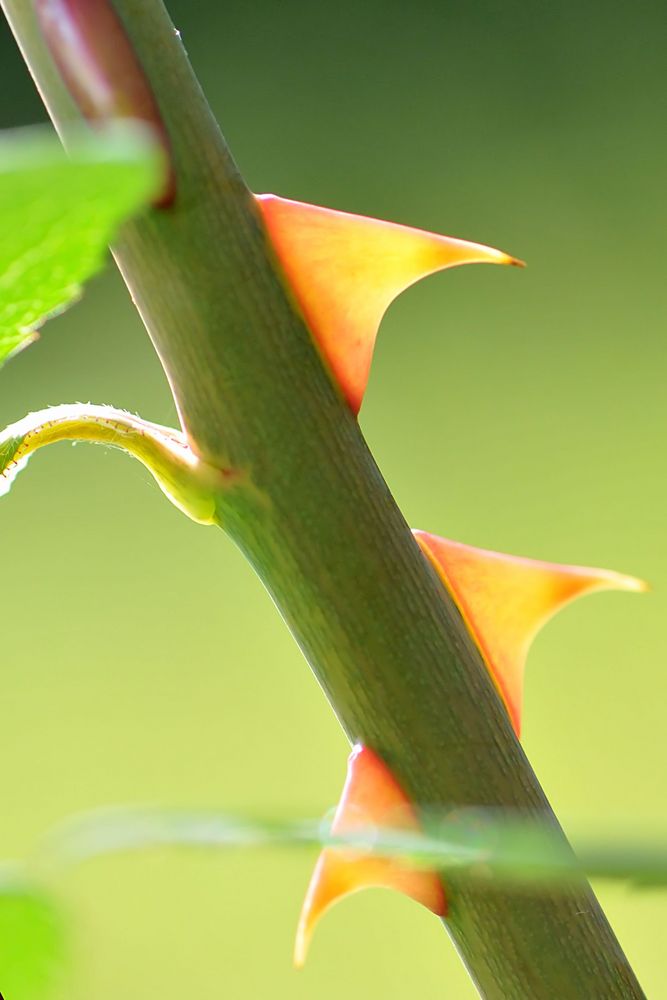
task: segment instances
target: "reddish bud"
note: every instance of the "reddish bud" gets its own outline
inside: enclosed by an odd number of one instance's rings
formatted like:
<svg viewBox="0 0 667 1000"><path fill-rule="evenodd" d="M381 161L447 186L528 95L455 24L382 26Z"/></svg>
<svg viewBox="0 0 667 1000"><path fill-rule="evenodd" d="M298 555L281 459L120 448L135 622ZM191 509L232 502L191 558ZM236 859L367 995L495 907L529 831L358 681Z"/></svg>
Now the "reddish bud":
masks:
<svg viewBox="0 0 667 1000"><path fill-rule="evenodd" d="M168 173L158 204L163 207L173 201L175 181L166 130L151 88L121 21L109 0L35 0L37 17L47 45L69 91L86 119L92 123L107 124L114 120L131 118L148 126L156 135L167 155Z"/></svg>

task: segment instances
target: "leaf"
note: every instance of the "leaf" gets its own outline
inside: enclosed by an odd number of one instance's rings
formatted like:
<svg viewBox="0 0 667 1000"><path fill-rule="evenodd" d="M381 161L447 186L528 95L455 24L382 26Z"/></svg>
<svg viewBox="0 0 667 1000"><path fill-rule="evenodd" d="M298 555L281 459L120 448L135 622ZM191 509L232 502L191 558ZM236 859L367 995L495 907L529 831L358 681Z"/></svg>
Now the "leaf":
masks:
<svg viewBox="0 0 667 1000"><path fill-rule="evenodd" d="M63 310L80 295L81 284L102 267L105 248L121 222L139 209L156 192L160 175L160 160L149 134L137 127L115 127L103 133L78 140L67 157L54 133L47 129L18 130L0 135L0 366L12 354L36 338L36 330L48 317Z"/></svg>
<svg viewBox="0 0 667 1000"><path fill-rule="evenodd" d="M47 1000L64 963L64 935L60 916L48 897L40 890L20 879L9 866L0 873L0 991L5 1000Z"/></svg>

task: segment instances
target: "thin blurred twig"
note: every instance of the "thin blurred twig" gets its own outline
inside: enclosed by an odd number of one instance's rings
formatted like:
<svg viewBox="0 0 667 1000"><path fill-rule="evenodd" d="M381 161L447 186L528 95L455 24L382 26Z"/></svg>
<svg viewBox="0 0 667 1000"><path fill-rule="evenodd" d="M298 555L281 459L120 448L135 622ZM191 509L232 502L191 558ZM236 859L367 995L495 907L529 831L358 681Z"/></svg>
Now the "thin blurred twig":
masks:
<svg viewBox="0 0 667 1000"><path fill-rule="evenodd" d="M580 837L576 842L576 855L563 848L562 841L548 824L542 824L530 817L499 817L491 811L458 810L454 817L430 815L426 820L424 833L369 827L344 835L333 835L328 821L256 818L209 810L181 810L158 808L115 808L81 814L61 824L41 841L37 857L53 866L68 866L110 854L162 848L217 849L279 847L294 848L332 846L348 850L400 857L418 865L435 866L446 875L451 872L481 880L493 879L507 885L543 882L567 884L585 874L590 877L626 882L645 888L667 887L667 838Z"/></svg>

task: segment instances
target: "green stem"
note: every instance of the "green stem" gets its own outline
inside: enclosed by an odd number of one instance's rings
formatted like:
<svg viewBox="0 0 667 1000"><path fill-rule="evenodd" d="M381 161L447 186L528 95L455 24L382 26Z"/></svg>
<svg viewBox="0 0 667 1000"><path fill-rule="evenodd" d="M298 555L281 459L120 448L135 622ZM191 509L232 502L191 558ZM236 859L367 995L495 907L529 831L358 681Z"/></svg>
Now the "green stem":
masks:
<svg viewBox="0 0 667 1000"><path fill-rule="evenodd" d="M430 565L423 557L378 470L357 425L330 380L304 326L285 292L253 201L227 149L160 0L114 0L157 98L173 151L177 196L171 210L155 210L126 228L116 248L116 258L166 370L190 445L209 464L242 470L253 490L236 490L219 500L218 515L265 582L350 737L365 741L384 757L414 801L439 809L460 805L519 808L558 827L466 628ZM450 877L448 929L483 996L500 1000L590 1000L644 996L589 886L582 881L564 893L542 887L529 894ZM29 0L3 0L3 5L48 108L62 130L72 114L72 104L44 47Z"/></svg>
<svg viewBox="0 0 667 1000"><path fill-rule="evenodd" d="M160 487L170 500L189 517L202 524L214 523L218 495L238 485L238 477L207 464L194 453L181 432L145 421L129 413L109 407L86 404L66 404L30 414L0 433L0 495L10 488L16 475L33 452L46 445L63 441L86 441L118 448L138 459L152 473Z"/></svg>

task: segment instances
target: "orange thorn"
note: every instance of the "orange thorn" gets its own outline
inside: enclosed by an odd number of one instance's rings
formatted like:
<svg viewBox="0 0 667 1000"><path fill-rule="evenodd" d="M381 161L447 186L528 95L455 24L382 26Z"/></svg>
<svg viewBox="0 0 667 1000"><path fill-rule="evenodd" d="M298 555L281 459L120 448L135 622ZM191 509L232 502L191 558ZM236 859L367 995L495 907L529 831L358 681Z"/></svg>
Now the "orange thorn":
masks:
<svg viewBox="0 0 667 1000"><path fill-rule="evenodd" d="M415 538L435 568L458 607L506 706L516 733L520 737L524 670L528 650L539 629L560 609L576 598L595 591L614 589L641 591L648 589L643 581L608 570L550 563L483 550L420 531L414 531Z"/></svg>
<svg viewBox="0 0 667 1000"><path fill-rule="evenodd" d="M256 197L273 245L293 294L318 345L354 414L358 414L366 387L378 328L385 311L396 296L419 279L446 268L470 262L502 263L522 266L522 262L500 251L478 244L383 221L302 203L267 194Z"/></svg>
<svg viewBox="0 0 667 1000"><path fill-rule="evenodd" d="M447 907L442 883L436 873L386 856L376 855L354 848L326 847L321 852L312 875L299 920L295 945L294 962L297 967L303 966L314 929L321 916L336 902L345 896L368 887L383 887L397 890L421 903L438 915L445 915ZM413 831L420 829L415 810L386 764L371 749L357 744L349 757L347 776L342 795L331 826L331 833L340 835L380 828Z"/></svg>

